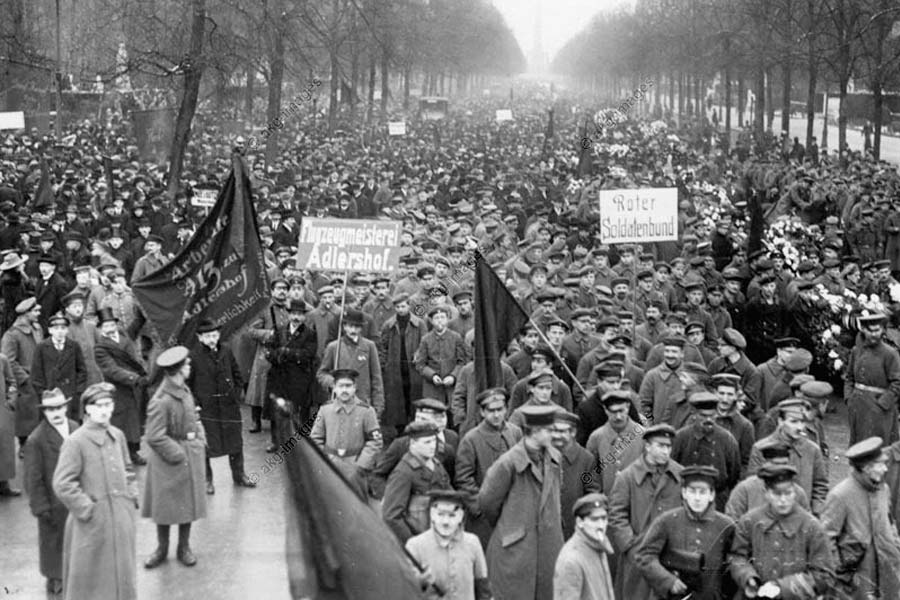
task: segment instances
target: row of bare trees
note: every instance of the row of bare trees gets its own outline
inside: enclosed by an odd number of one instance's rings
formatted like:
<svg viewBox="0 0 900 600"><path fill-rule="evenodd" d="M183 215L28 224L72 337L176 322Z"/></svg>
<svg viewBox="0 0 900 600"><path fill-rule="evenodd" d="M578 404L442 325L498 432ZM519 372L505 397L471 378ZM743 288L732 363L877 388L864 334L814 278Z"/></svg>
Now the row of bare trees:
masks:
<svg viewBox="0 0 900 600"><path fill-rule="evenodd" d="M179 100L171 158L170 189L178 185L184 153L197 107L207 102L218 108L243 106L243 118L259 126L277 119L285 96L305 88L314 77L327 82L328 124L333 127L342 117L357 117L361 108L367 121L385 120L392 110L408 107L411 88L442 95L464 93L483 77L512 75L525 69L524 57L505 21L489 0L77 0L0 0L0 7L9 18L0 22L0 94L8 110L14 108L22 86L34 85L27 74L46 73L44 86L51 86L56 65L56 35L62 36L60 70L77 83L93 83L97 77L110 86L127 76L134 87L174 90ZM266 157L278 154L278 132L267 137ZM253 108L262 101L265 114Z"/></svg>
<svg viewBox="0 0 900 600"><path fill-rule="evenodd" d="M896 90L900 82L900 7L895 0L639 0L633 12L608 13L597 17L559 52L554 62L555 70L590 83L613 82L608 92L616 99L644 75L656 76L657 110L668 89L669 107L676 114L702 113L705 91L712 81L719 81L725 127L731 129L731 111L737 101L738 115L743 115L748 88L756 97L753 118L753 130L759 135L773 126L776 104L780 99L781 131L788 130L791 96L806 99L807 146L812 142L816 94L828 92L840 95L839 148L844 150L848 118L845 99L851 82L872 92L875 104L870 119L874 125L874 155L880 154L885 91Z"/></svg>

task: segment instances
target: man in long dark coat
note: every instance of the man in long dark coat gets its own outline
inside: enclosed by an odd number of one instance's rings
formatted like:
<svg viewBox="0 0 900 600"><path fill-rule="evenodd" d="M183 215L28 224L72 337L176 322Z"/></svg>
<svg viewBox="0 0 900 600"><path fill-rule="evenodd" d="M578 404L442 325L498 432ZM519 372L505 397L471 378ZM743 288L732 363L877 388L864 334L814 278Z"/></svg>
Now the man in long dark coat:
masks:
<svg viewBox="0 0 900 600"><path fill-rule="evenodd" d="M119 328L118 319L110 308L101 308L98 312L98 325L101 331L101 337L95 347L95 357L105 381L114 384L115 406L111 421L112 425L122 430L127 440L132 462L137 465L145 465L146 461L138 452L140 447L141 427L140 401L146 391L148 380L145 369L138 358L134 343Z"/></svg>
<svg viewBox="0 0 900 600"><path fill-rule="evenodd" d="M861 331L856 344L850 354L845 374L844 396L847 400L850 429L850 445L872 436L881 437L888 445L898 440L898 398L900 394L900 354L882 340L884 329L884 318L882 314L859 318Z"/></svg>
<svg viewBox="0 0 900 600"><path fill-rule="evenodd" d="M31 382L30 371L37 346L43 338L42 331L38 322L40 307L32 296L15 306L17 317L11 328L4 332L0 341L0 353L6 356L16 380L18 391L15 419L15 432L22 448L26 442L27 437L37 425L40 417L36 408L37 402ZM20 458L24 452L20 447Z"/></svg>
<svg viewBox="0 0 900 600"><path fill-rule="evenodd" d="M407 294L399 294L393 298L395 314L386 320L380 334L378 345L379 357L382 367L385 392L385 411L382 417L382 426L385 445L389 444L412 418L412 403L422 397L422 384L421 377L413 364L413 356L427 332L427 327L424 321L411 313Z"/></svg>
<svg viewBox="0 0 900 600"><path fill-rule="evenodd" d="M478 496L478 506L495 526L487 550L489 576L496 600L519 600L523 599L550 600L553 594L553 572L556 559L563 544L560 505L561 473L561 456L551 445L551 429L557 409L555 405L545 406L521 407L525 417L525 437L489 468Z"/></svg>
<svg viewBox="0 0 900 600"><path fill-rule="evenodd" d="M53 389L44 392L39 407L45 417L29 437L26 445L24 482L31 512L38 520L40 572L47 580L47 592L60 594L62 587L63 571L62 566L64 531L68 511L52 490L52 480L59 458L60 450L64 440L79 426L77 422L67 418L67 406L71 401L61 390Z"/></svg>
<svg viewBox="0 0 900 600"><path fill-rule="evenodd" d="M316 380L317 358L317 331L308 319L307 306L303 300L291 299L288 304L289 320L287 325L276 328L274 336L269 343L269 358L272 365L268 375L268 392L271 398L284 398L291 406L295 429L310 428L318 407L318 400ZM274 438L272 442L266 452L275 452Z"/></svg>
<svg viewBox="0 0 900 600"><path fill-rule="evenodd" d="M190 356L192 367L187 383L201 409L201 420L207 437L206 468L206 494L214 494L214 487L210 458L228 455L234 485L246 487L257 487L245 474L242 437L242 421L239 402L244 389L244 382L237 363L229 344L220 344L219 326L207 319L200 323L197 329L198 343L192 348Z"/></svg>
<svg viewBox="0 0 900 600"><path fill-rule="evenodd" d="M87 374L86 363L80 346L68 336L69 318L61 314L50 317L48 324L50 336L38 345L31 367L31 378L35 393L39 397L48 389L59 388L67 398L79 398L87 386ZM68 418L81 422L79 402L71 403L68 408Z"/></svg>

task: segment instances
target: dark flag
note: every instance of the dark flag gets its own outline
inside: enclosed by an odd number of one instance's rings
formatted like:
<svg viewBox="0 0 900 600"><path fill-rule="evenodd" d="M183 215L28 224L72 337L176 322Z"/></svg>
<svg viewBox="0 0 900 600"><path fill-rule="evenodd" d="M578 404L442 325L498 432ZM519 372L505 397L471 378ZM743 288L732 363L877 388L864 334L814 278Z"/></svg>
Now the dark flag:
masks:
<svg viewBox="0 0 900 600"><path fill-rule="evenodd" d="M237 330L266 306L270 296L263 251L261 246L246 168L239 156L235 153L232 157L232 171L209 214L182 251L164 266L132 284L133 293L143 312L155 328L161 342L166 346L191 339L200 320L208 318L220 326L223 340Z"/></svg>
<svg viewBox="0 0 900 600"><path fill-rule="evenodd" d="M415 575L415 568L394 534L380 517L361 498L342 473L307 437L308 425L281 444L290 479L286 516L287 523L286 546L289 579L292 598L314 598L318 600L366 600L372 598L398 600L409 600L425 598Z"/></svg>
<svg viewBox="0 0 900 600"><path fill-rule="evenodd" d="M504 385L500 357L510 343L520 332L523 326L529 322L529 317L481 254L476 251L475 256L474 326L475 338L475 366L476 382L479 391L492 387L500 387Z"/></svg>
<svg viewBox="0 0 900 600"><path fill-rule="evenodd" d="M98 213L107 206L111 206L115 198L114 178L112 170L112 159L107 156L103 156L102 158L107 188L106 202L102 206L98 206Z"/></svg>
<svg viewBox="0 0 900 600"><path fill-rule="evenodd" d="M551 107L548 111L548 120L546 132L546 136L545 136L548 141L552 140L554 136L554 109Z"/></svg>
<svg viewBox="0 0 900 600"><path fill-rule="evenodd" d="M55 202L55 197L49 179L49 168L46 160L43 156L41 159L41 174L38 186L32 201L32 210L38 210L49 206L53 206Z"/></svg>
<svg viewBox="0 0 900 600"><path fill-rule="evenodd" d="M748 208L749 225L748 232L748 246L747 253L750 254L763 247L763 241L765 226L765 217L762 210L760 197L763 193L752 190L748 185L745 189L749 189ZM773 203L773 207L777 204Z"/></svg>

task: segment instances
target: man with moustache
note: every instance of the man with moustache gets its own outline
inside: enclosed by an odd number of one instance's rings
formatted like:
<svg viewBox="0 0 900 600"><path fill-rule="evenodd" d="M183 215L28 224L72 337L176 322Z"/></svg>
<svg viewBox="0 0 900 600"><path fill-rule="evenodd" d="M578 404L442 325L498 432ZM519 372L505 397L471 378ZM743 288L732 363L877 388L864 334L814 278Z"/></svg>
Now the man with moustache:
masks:
<svg viewBox="0 0 900 600"><path fill-rule="evenodd" d="M343 334L341 339L330 342L326 348L316 376L322 389L330 393L335 383L331 372L336 369L351 369L358 373L356 380L356 396L373 407L380 419L385 407L382 373L377 348L373 341L362 337L361 332L364 322L363 313L349 308L344 315L342 324Z"/></svg>
<svg viewBox="0 0 900 600"><path fill-rule="evenodd" d="M608 391L600 397L608 421L593 431L587 441L585 448L594 458L590 475L598 481L600 491L610 494L617 473L624 469L641 456L642 448L640 438L644 428L630 417L629 412L633 407L631 395L623 391Z"/></svg>
<svg viewBox="0 0 900 600"><path fill-rule="evenodd" d="M755 442L755 430L752 423L741 414L738 405L739 376L733 374L725 373L718 373L711 378L711 384L718 401L716 408L716 424L728 431L738 443L741 459L742 473L746 472L752 447Z"/></svg>
<svg viewBox="0 0 900 600"><path fill-rule="evenodd" d="M250 339L258 343L251 368L245 401L251 408L251 418L253 425L248 432L257 433L262 430L263 407L268 399L267 384L271 364L268 359L268 348L266 344L271 341L277 328L285 326L288 321L287 299L288 295L288 282L282 278L276 278L270 282L271 304L249 328L247 334ZM269 423L275 423L273 418Z"/></svg>
<svg viewBox="0 0 900 600"><path fill-rule="evenodd" d="M685 389L680 377L680 373L683 369L684 349L686 341L682 337L672 337L664 339L662 343L664 360L662 364L651 369L646 373L639 392L641 413L654 424L680 422L682 413L687 412L685 402Z"/></svg>
<svg viewBox="0 0 900 600"><path fill-rule="evenodd" d="M563 409L557 409L553 426L551 443L559 452L562 458L561 503L563 535L567 539L574 533L575 525L572 510L577 499L588 493L601 491L599 479L584 475L590 473L594 463L593 455L575 441L575 436L579 419L576 415Z"/></svg>
<svg viewBox="0 0 900 600"><path fill-rule="evenodd" d="M575 526L575 532L563 546L557 558L554 573L554 600L615 600L612 578L608 562L608 556L612 556L614 551L606 534L608 523L608 502L605 495L597 493L589 493L576 501L572 510Z"/></svg>
<svg viewBox="0 0 900 600"><path fill-rule="evenodd" d="M52 488L52 478L58 463L62 444L79 426L77 422L67 418L67 406L71 401L58 388L43 391L40 406L44 418L30 436L26 445L24 482L32 515L38 519L38 537L41 574L47 579L47 592L59 595L62 591L63 569L62 570L64 529L68 513L66 506L57 498Z"/></svg>

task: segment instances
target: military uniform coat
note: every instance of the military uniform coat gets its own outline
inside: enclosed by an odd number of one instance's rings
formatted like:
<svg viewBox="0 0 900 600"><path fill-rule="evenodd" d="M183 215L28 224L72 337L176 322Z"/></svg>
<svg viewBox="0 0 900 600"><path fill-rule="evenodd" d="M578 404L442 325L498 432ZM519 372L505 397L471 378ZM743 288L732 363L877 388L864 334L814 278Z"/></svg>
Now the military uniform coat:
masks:
<svg viewBox="0 0 900 600"><path fill-rule="evenodd" d="M607 557L614 553L608 538L599 543L589 539L580 531L576 531L574 535L564 544L556 561L554 573L554 600L615 600L612 578Z"/></svg>
<svg viewBox="0 0 900 600"><path fill-rule="evenodd" d="M678 373L681 367L674 370L663 364L651 369L646 373L639 392L641 413L647 416L651 416L654 424L668 423L678 428L675 422L683 420L678 415L690 410L689 406L683 407L677 406L685 404L686 396L683 384L679 378Z"/></svg>
<svg viewBox="0 0 900 600"><path fill-rule="evenodd" d="M700 515L694 513L685 506L666 511L652 522L636 552L635 560L641 573L653 589L653 600L667 600L677 576L687 585L696 600L724 600L731 597L723 588L724 578L728 576L727 555L731 547L735 525L732 519L718 511L711 505ZM670 550L703 554L704 562L700 575L692 577L684 573L674 573L661 564L660 557Z"/></svg>
<svg viewBox="0 0 900 600"><path fill-rule="evenodd" d="M317 379L324 389L330 390L333 386L332 370L335 369L335 356L338 352L338 346L340 342L340 352L337 362L337 369L355 369L359 374L356 381L356 396L374 407L379 418L383 413L385 406L385 401L381 367L376 346L374 342L363 337L358 337L358 342L354 342L346 336L329 343L326 349L317 373Z"/></svg>
<svg viewBox="0 0 900 600"><path fill-rule="evenodd" d="M358 398L345 404L336 400L321 407L314 422L309 438L334 459L350 463L365 471L372 470L377 455L382 448L382 440L374 408Z"/></svg>
<svg viewBox="0 0 900 600"><path fill-rule="evenodd" d="M643 427L629 418L621 432L616 432L608 422L593 432L588 439L585 448L592 454L594 461L591 476L599 481L600 486L599 491L609 495L612 489L616 474L640 458L643 447Z"/></svg>
<svg viewBox="0 0 900 600"><path fill-rule="evenodd" d="M453 417L453 423L459 427L459 432L462 437L469 431L477 426L481 419L479 406L476 399L480 391L475 378L474 362L470 361L460 369L453 392L451 404L451 410ZM517 381L516 373L511 366L501 360L500 365L503 378L503 387L511 394Z"/></svg>
<svg viewBox="0 0 900 600"><path fill-rule="evenodd" d="M65 527L63 558L63 585L66 598L71 600L93 598L109 600L132 600L136 598L136 512L138 489L124 434L114 426L104 427L88 421L63 442L58 463L53 478L53 491L69 512Z"/></svg>
<svg viewBox="0 0 900 600"><path fill-rule="evenodd" d="M808 512L796 506L787 516L777 516L766 504L747 513L738 520L729 557L732 577L737 585L742 589L752 577L757 577L760 582L773 581L782 589L782 600L814 600L818 596L834 586L834 562L828 537L822 524Z"/></svg>
<svg viewBox="0 0 900 600"><path fill-rule="evenodd" d="M830 540L839 573L843 570L846 574L839 578L849 596L855 599L866 600L879 593L881 598L900 598L900 536L891 520L891 500L888 487L884 483L875 485L859 472L852 469L850 475L829 491L821 515L821 521Z"/></svg>
<svg viewBox="0 0 900 600"><path fill-rule="evenodd" d="M575 532L575 519L572 512L575 502L585 494L601 491L599 478L592 477L592 470L595 463L593 455L573 440L565 449L561 451L562 461L561 512L562 518L563 535L566 540Z"/></svg>
<svg viewBox="0 0 900 600"><path fill-rule="evenodd" d="M130 443L140 443L141 432L140 413L141 402L145 390L137 385L139 378L146 375L144 368L137 355L133 342L120 331L117 342L106 336L101 337L95 347L95 357L105 381L111 383L115 386L114 396L115 406L111 422L115 426L121 429Z"/></svg>
<svg viewBox="0 0 900 600"><path fill-rule="evenodd" d="M736 520L753 509L762 506L766 503L764 482L756 475L752 475L739 482L734 488L729 496L724 512L728 516ZM805 510L810 511L808 496L801 486L795 482L794 486L796 494L796 503Z"/></svg>
<svg viewBox="0 0 900 600"><path fill-rule="evenodd" d="M643 577L634 560L636 552L651 522L666 511L682 506L680 477L682 466L671 460L660 475L658 481L654 484L652 471L642 457L617 475L609 499L609 523L608 534L618 555L615 586L617 598L650 598L652 592L648 583Z"/></svg>
<svg viewBox="0 0 900 600"><path fill-rule="evenodd" d="M29 437L25 447L24 474L23 482L29 498L29 505L32 515L38 518L38 535L40 572L45 578L63 579L62 562L65 524L68 514L66 506L57 498L52 486L53 476L59 460L63 439L59 432L44 419ZM78 427L77 422L69 419L68 424L70 436Z"/></svg>
<svg viewBox="0 0 900 600"><path fill-rule="evenodd" d="M244 386L239 367L229 345L220 343L214 350L201 343L197 343L191 350L191 369L187 384L201 409L200 416L206 436L208 457L216 457L241 452L243 448L242 437L242 420L240 404Z"/></svg>
<svg viewBox="0 0 900 600"><path fill-rule="evenodd" d="M206 516L205 471L205 453L206 439L202 425L198 416L193 396L186 385L178 385L167 376L149 401L145 438L150 449L141 515L159 525L169 525L190 523ZM187 439L192 432L194 439Z"/></svg>
<svg viewBox="0 0 900 600"><path fill-rule="evenodd" d="M715 467L719 473L716 483L716 506L720 511L724 509L730 491L740 479L742 469L740 453L737 441L728 431L718 425L714 425L711 432L706 433L701 430L699 421L679 429L673 443L671 458L683 466L705 465Z"/></svg>
<svg viewBox="0 0 900 600"><path fill-rule="evenodd" d="M426 531L429 525L428 502L423 497L432 489L452 489L451 479L439 460L432 460L433 468L429 468L423 461L407 452L390 474L387 481L382 507L382 517L401 542L405 542L411 537Z"/></svg>
<svg viewBox="0 0 900 600"><path fill-rule="evenodd" d="M14 407L18 405L18 390L15 377L8 360L4 355L0 353L0 482L14 479L16 471L16 430L15 413L6 406L9 401Z"/></svg>
<svg viewBox="0 0 900 600"><path fill-rule="evenodd" d="M870 346L860 341L851 350L845 372L845 385L844 396L847 400L851 445L872 436L880 436L887 445L896 441L900 435L898 428L898 397L900 397L900 354L893 348L883 342ZM858 384L868 387L870 389L859 389Z"/></svg>
<svg viewBox="0 0 900 600"><path fill-rule="evenodd" d="M465 434L459 444L456 459L455 487L459 490L468 492L475 498L491 465L523 438L521 429L507 422L498 430L483 420L478 426ZM488 545L492 528L490 523L481 513L475 504L469 507L470 517L466 523L467 529L478 536L484 548Z"/></svg>
<svg viewBox="0 0 900 600"><path fill-rule="evenodd" d="M87 386L104 381L102 375L96 362L94 348L100 335L95 324L86 320L82 319L76 323L72 321L69 326L68 335L81 349L87 372Z"/></svg>
<svg viewBox="0 0 900 600"><path fill-rule="evenodd" d="M15 415L15 423L16 437L26 437L38 425L40 418L37 399L31 382L31 369L37 348L43 337L41 329L37 323L29 324L27 316L20 316L8 330L0 337L0 352L7 357L18 387L18 394Z"/></svg>
<svg viewBox="0 0 900 600"><path fill-rule="evenodd" d="M478 504L495 526L487 548L488 571L495 600L551 600L553 592L553 569L558 554L563 544L560 507L561 457L555 449L548 448L543 455L543 470L538 470L529 457L522 440L497 460L489 469L478 496Z"/></svg>
<svg viewBox="0 0 900 600"><path fill-rule="evenodd" d="M70 419L81 420L80 399L81 393L87 388L87 372L85 360L80 346L72 340L68 338L64 340L62 351L57 351L52 339L48 338L38 344L34 357L31 369L31 380L36 397L40 398L43 392L50 389L59 388L67 398L72 399L67 408L67 412Z"/></svg>
<svg viewBox="0 0 900 600"><path fill-rule="evenodd" d="M803 488L810 500L811 509L814 514L819 514L829 489L828 478L828 466L819 447L808 439L804 437L792 441L779 428L774 433L758 441L753 447L747 470L748 474L753 475L765 462L762 456L761 448L765 447L775 441L784 442L790 446L790 462L798 471L795 481Z"/></svg>

